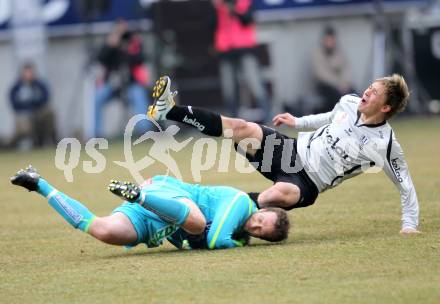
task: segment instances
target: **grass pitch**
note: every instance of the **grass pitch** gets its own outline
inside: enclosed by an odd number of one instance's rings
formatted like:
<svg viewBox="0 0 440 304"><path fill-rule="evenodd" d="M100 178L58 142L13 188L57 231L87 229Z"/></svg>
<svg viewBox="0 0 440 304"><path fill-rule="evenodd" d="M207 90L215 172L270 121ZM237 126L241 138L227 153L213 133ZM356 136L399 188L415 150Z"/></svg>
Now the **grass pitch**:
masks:
<svg viewBox="0 0 440 304"><path fill-rule="evenodd" d="M406 237L399 236L401 210L398 192L384 174L366 174L345 182L335 189L322 194L314 206L289 212L294 226L286 243L273 245L255 240L253 246L229 250L207 251L178 251L168 244L156 249L151 249L141 246L128 250L103 244L83 233L73 229L49 206L44 198L10 185L8 177L31 162L58 189L83 202L97 215L107 215L121 202L105 189L110 178L132 179L127 171L112 162L123 159L122 143L110 143L105 171L99 174L85 174L80 165L73 172L75 181L69 184L54 164L55 149L22 153L0 153L0 198L1 206L0 229L0 303L440 303L440 198L439 119L411 119L392 122L407 159L420 203L420 225L421 235ZM249 191L262 190L271 184L257 174L243 175L236 173L218 174L213 170L202 174L204 184L227 184ZM191 181L189 165L191 146L182 153L173 154L183 172L185 181ZM144 175L163 174L165 169L158 163L143 171ZM136 151L138 158L146 153L144 146ZM82 161L90 159L82 149Z"/></svg>

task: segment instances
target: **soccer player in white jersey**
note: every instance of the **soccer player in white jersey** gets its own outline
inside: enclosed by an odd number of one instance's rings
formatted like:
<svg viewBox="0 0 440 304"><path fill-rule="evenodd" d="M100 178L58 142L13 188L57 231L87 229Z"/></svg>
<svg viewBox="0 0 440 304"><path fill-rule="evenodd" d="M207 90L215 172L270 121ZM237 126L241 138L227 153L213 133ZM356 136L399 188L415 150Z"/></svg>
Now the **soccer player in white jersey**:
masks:
<svg viewBox="0 0 440 304"><path fill-rule="evenodd" d="M211 136L223 136L225 130L232 130L232 138L238 146L244 148L248 159L262 175L273 181L274 185L262 192L251 194L260 207L277 206L288 210L308 206L314 203L319 193L336 186L345 180L368 170L383 169L400 192L402 208L402 223L400 233L405 234L419 233L418 228L419 209L417 197L402 150L387 120L405 109L409 98L409 90L402 76L395 74L375 80L365 91L362 97L351 95L343 95L331 112L297 118L288 113L276 115L273 120L275 126L286 125L296 129L313 129L309 132L300 132L297 140L282 134L271 128L241 119L225 117L204 109L187 106L175 105L173 97L175 93L170 92L171 80L166 75L157 81L153 91L154 105L149 108L147 115L156 120L174 120L196 128L204 134ZM253 144L242 147L244 140L249 145L249 139L256 140Z"/></svg>

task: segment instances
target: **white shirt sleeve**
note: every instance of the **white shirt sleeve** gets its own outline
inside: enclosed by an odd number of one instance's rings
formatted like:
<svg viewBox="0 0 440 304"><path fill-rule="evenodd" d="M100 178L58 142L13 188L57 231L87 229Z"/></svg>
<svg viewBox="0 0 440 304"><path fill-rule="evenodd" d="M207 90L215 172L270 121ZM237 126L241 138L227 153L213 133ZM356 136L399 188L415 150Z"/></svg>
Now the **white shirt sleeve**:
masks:
<svg viewBox="0 0 440 304"><path fill-rule="evenodd" d="M331 123L331 120L333 115L333 111L331 112L323 113L314 115L310 115L301 117L295 119L295 129L317 129L324 125Z"/></svg>
<svg viewBox="0 0 440 304"><path fill-rule="evenodd" d="M419 206L415 188L412 181L408 168L408 166L404 158L403 151L400 145L395 138L393 134L391 134L391 138L386 153L386 158L383 169L387 175L397 187L400 193L402 210L402 228L410 227L411 228L417 229L419 221Z"/></svg>
<svg viewBox="0 0 440 304"><path fill-rule="evenodd" d="M295 129L317 129L323 126L331 123L333 118L337 112L341 107L340 102L342 102L344 96L339 100L341 101L336 104L332 111L325 113L317 114L313 115L309 115L298 118L295 119Z"/></svg>

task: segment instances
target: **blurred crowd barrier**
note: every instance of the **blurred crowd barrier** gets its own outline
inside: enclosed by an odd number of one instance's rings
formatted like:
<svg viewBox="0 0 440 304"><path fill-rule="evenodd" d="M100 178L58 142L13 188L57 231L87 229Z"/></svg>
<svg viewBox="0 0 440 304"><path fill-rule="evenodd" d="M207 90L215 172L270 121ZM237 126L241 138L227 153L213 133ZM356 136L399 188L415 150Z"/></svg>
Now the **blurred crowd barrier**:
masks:
<svg viewBox="0 0 440 304"><path fill-rule="evenodd" d="M21 69L26 62L32 62L50 92L50 120L55 130L47 130L43 143L53 143L53 138L74 137L85 139L95 136L120 136L129 117L152 102L148 98L154 79L163 74L171 75L181 102L210 108L256 121L268 121L271 115L288 109L297 116L327 110L337 101L337 95L350 92L361 94L367 85L376 77L395 72L401 73L407 78L413 94L408 113L440 113L440 90L436 81L440 66L440 13L438 1L384 0L190 0L186 1L110 0L83 1L63 0L51 1L25 0L21 1L1 0L0 5L0 90L1 147L19 147L21 139L16 138L20 118L11 101L10 91L19 77ZM110 48L111 58L118 58L119 66L112 66L102 60L102 46L110 43L116 24L122 20L126 23L127 31L135 34L140 43L125 43L123 38L118 51ZM229 35L230 43L235 43L233 37L247 37L248 45L239 45L227 50L226 56L218 43L219 27L228 17L237 29ZM337 51L324 46L327 36L333 36ZM32 147L40 145L34 137L31 144L21 143L21 147ZM105 98L99 99L104 84L108 84ZM134 58L126 55L140 51L142 56ZM115 91L117 78L124 80ZM251 55L253 59L241 59L245 53ZM133 84L140 85L141 90L132 90ZM233 76L223 76L230 70ZM342 79L339 83L331 79Z"/></svg>

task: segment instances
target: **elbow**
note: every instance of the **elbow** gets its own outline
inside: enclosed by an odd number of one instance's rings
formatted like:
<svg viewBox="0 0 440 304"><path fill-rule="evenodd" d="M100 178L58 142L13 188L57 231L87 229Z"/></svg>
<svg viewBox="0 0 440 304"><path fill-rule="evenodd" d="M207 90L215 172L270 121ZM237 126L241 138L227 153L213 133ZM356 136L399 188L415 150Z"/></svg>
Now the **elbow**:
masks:
<svg viewBox="0 0 440 304"><path fill-rule="evenodd" d="M215 240L211 237L208 235L207 241L208 245L208 249L212 250L217 249L219 249L228 248L228 244L226 241L217 239Z"/></svg>
<svg viewBox="0 0 440 304"><path fill-rule="evenodd" d="M199 235L204 233L206 228L206 220L203 215L195 213L192 213L187 219L182 227L184 230L191 234L195 235Z"/></svg>
<svg viewBox="0 0 440 304"><path fill-rule="evenodd" d="M211 250L216 249L216 242L214 241L213 240L212 236L208 235L207 240L208 250L209 248Z"/></svg>
<svg viewBox="0 0 440 304"><path fill-rule="evenodd" d="M231 247L226 245L228 244L226 244L217 242L211 246L211 245L210 243L208 247L210 250L219 249L225 249Z"/></svg>

